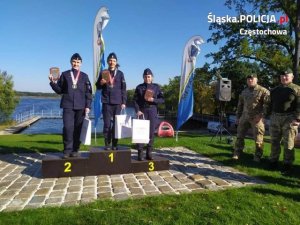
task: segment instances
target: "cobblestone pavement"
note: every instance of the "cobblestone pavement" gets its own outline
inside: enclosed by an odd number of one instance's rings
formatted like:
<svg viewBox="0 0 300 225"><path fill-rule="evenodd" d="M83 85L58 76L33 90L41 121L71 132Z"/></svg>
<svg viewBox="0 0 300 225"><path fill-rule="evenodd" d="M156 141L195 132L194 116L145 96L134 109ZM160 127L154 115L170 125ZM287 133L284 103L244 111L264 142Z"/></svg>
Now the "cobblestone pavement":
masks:
<svg viewBox="0 0 300 225"><path fill-rule="evenodd" d="M240 187L255 184L263 184L264 182L240 172L230 167L223 166L218 162L182 147L170 148L156 149L155 154L170 159L170 170L130 174L88 176L84 177L52 178L43 179L41 175L41 160L45 154L12 154L0 155L0 211L11 211L48 206L77 205L77 204L90 202L99 199L103 199L107 198L117 200L153 195L168 194L176 194L207 190L221 190L232 187ZM132 155L136 154L136 150L132 150Z"/></svg>

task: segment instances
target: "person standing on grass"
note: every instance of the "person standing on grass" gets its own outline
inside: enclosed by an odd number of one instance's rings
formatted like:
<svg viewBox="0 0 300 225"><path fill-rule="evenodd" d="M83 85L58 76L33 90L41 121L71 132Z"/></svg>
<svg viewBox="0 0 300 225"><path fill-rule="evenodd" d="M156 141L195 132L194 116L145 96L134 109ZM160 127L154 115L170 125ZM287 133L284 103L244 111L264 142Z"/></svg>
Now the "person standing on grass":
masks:
<svg viewBox="0 0 300 225"><path fill-rule="evenodd" d="M88 75L80 70L82 62L81 56L77 52L71 56L70 62L71 64L71 69L63 72L58 80L58 81L53 78L52 74L49 75L50 85L53 90L58 94L62 95L60 106L63 110L63 141L64 147L63 154L63 158L75 157L79 157L80 140L80 136L83 120L86 114L88 114L90 111L92 99L92 91L91 84L89 80Z"/></svg>
<svg viewBox="0 0 300 225"><path fill-rule="evenodd" d="M257 84L258 79L256 74L251 74L247 76L247 88L244 89L240 95L237 108L237 117L236 124L238 125L237 130L237 139L234 148L233 159L238 160L244 148L245 144L244 140L247 132L249 128L252 128L255 145L255 151L253 161L259 162L263 154L263 141L265 130L265 126L263 120L263 114L264 104L266 104L269 95L269 91L265 88Z"/></svg>
<svg viewBox="0 0 300 225"><path fill-rule="evenodd" d="M265 114L267 115L271 113L270 122L271 149L271 153L269 158L270 162L270 169L275 169L278 167L278 163L281 150L281 142L283 145L284 150L283 161L283 174L290 174L292 171L292 165L295 159L294 141L298 133L298 127L300 123L300 87L292 82L294 77L293 73L291 69L287 69L287 70L281 73L280 78L281 84L271 90L269 106L265 108Z"/></svg>

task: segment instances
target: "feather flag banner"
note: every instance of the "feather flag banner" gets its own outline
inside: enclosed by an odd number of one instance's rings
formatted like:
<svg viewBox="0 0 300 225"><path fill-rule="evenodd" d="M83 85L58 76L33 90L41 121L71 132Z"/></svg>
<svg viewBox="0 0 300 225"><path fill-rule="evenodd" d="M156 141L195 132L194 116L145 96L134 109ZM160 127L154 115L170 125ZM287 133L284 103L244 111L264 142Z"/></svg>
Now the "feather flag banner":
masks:
<svg viewBox="0 0 300 225"><path fill-rule="evenodd" d="M95 18L94 24L93 43L94 56L93 59L93 79L94 83L93 87L94 99L94 121L95 130L101 114L101 91L96 89L96 88L95 84L98 79L99 74L101 70L105 67L105 58L104 60L105 43L102 34L103 29L104 29L109 21L110 16L109 18L108 9L105 7L101 7L98 12Z"/></svg>
<svg viewBox="0 0 300 225"><path fill-rule="evenodd" d="M197 57L200 52L200 45L204 43L204 40L199 36L193 36L187 43L184 49L183 56L182 66L181 71L181 78L180 82L179 99L177 117L177 133L180 128L193 114L194 97L193 96L193 85L194 73L196 62Z"/></svg>

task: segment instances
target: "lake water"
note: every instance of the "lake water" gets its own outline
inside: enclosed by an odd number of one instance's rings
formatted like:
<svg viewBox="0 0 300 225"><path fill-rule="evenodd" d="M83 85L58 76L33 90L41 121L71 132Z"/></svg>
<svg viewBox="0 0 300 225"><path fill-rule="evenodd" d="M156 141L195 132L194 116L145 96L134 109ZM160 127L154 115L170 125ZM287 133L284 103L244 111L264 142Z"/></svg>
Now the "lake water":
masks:
<svg viewBox="0 0 300 225"><path fill-rule="evenodd" d="M48 98L26 97L21 97L19 104L16 108L13 114L13 118L17 118L21 116L21 114L24 115L31 113L40 113L43 111L44 113L52 111L56 113L60 111L62 115L62 109L60 109L60 98ZM62 119L41 119L24 130L20 133L27 134L62 134L63 124ZM103 119L99 119L97 124L96 131L98 133L102 132L103 128ZM127 108L126 113L133 116L135 114L133 108ZM95 129L94 124L94 120L92 118L92 131L96 130ZM91 114L89 115L93 115L93 108ZM93 102L92 105L93 107Z"/></svg>

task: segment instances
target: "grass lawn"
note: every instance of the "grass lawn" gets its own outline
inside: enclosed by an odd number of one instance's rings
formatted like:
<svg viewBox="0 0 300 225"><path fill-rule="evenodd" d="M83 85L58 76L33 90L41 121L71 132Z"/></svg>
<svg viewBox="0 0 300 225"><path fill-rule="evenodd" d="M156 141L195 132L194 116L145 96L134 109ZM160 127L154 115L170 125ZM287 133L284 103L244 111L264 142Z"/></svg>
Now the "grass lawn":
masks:
<svg viewBox="0 0 300 225"><path fill-rule="evenodd" d="M222 191L208 191L188 194L174 195L165 195L120 201L100 200L81 206L44 208L11 212L0 212L0 224L120 224L124 225L145 224L180 224L184 225L203 224L300 224L300 154L297 148L294 172L290 177L282 176L279 170L270 172L267 168L267 159L263 159L261 163L256 163L251 160L254 149L254 143L250 140L246 140L246 149L240 161L236 162L231 159L231 145L219 142L217 138L211 141L211 136L207 136L192 134L180 134L178 143L172 138L155 138L155 148L163 147L184 146L220 162L268 182L269 184L249 186L241 188L235 188ZM33 152L57 152L62 150L62 139L60 135L10 135L8 136L0 136L0 152L4 153ZM270 146L267 142L264 155L268 156L270 152ZM130 145L130 139L120 140L120 144ZM103 137L97 140L98 145L103 145ZM83 146L82 150L88 150L90 147Z"/></svg>

